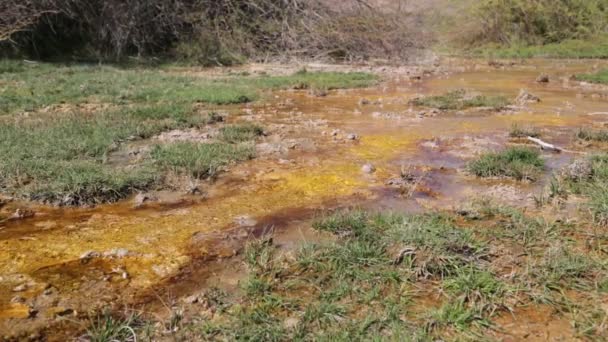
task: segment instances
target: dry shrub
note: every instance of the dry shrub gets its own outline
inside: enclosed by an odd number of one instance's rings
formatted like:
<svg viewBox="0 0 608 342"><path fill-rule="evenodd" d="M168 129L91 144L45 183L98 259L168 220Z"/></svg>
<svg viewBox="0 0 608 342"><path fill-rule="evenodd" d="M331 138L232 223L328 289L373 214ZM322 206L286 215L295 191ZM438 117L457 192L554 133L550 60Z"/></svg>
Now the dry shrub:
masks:
<svg viewBox="0 0 608 342"><path fill-rule="evenodd" d="M406 59L419 49L426 47L431 38L421 30L416 28L415 20L409 19L407 13L395 12L386 13L372 8L360 8L347 12L337 13L333 16L324 20L316 26L308 33L310 41L308 45L309 53L313 52L316 56L326 56L351 61L361 59L381 58L386 59Z"/></svg>
<svg viewBox="0 0 608 342"><path fill-rule="evenodd" d="M182 19L187 11L181 0L3 0L3 18L0 24L0 41L8 42L20 51L28 55L42 58L60 55L66 52L71 54L84 52L98 57L118 59L127 54L155 53L165 49L167 45L175 41L186 23Z"/></svg>
<svg viewBox="0 0 608 342"><path fill-rule="evenodd" d="M269 56L292 56L312 58L327 57L348 60L375 58L405 59L414 49L424 46L428 39L418 27L415 16L403 10L402 0L390 1L400 6L390 8L372 5L363 0L348 0L337 3L323 0L67 0L4 0L0 6L3 15L0 19L0 41L29 56L47 58L67 53L71 56L82 56L118 60L126 56L159 55L178 57L204 64L231 64L244 58L263 59Z"/></svg>

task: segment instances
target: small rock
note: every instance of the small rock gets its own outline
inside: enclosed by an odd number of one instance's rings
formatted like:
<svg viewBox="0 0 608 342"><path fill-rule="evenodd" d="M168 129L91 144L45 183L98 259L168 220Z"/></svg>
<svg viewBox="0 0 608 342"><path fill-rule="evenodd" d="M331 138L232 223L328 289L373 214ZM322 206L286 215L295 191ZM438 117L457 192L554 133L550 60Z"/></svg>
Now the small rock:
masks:
<svg viewBox="0 0 608 342"><path fill-rule="evenodd" d="M290 330L295 329L298 325L300 320L297 318L291 317L284 320L283 325L285 329Z"/></svg>
<svg viewBox="0 0 608 342"><path fill-rule="evenodd" d="M563 176L570 180L577 181L581 181L590 178L593 174L593 168L591 162L587 159L577 159L572 163L564 168L562 172Z"/></svg>
<svg viewBox="0 0 608 342"><path fill-rule="evenodd" d="M31 210L27 209L19 208L10 216L10 219L16 220L28 218L33 217L35 214L35 212Z"/></svg>
<svg viewBox="0 0 608 342"><path fill-rule="evenodd" d="M186 191L186 194L191 195L202 195L203 193L201 189L196 185L194 184L190 184L192 185L189 185Z"/></svg>
<svg viewBox="0 0 608 342"><path fill-rule="evenodd" d="M62 317L74 314L76 312L72 309L68 308L55 308L55 309L51 311L54 311L54 315L57 317Z"/></svg>
<svg viewBox="0 0 608 342"><path fill-rule="evenodd" d="M31 308L30 309L28 312L28 318L34 318L38 315L39 311L35 309ZM39 340L35 338L31 340ZM33 333L34 337L36 334L37 333Z"/></svg>
<svg viewBox="0 0 608 342"><path fill-rule="evenodd" d="M408 183L405 179L401 178L392 178L394 179L389 179L386 183L386 185L400 187L404 187L408 185Z"/></svg>
<svg viewBox="0 0 608 342"><path fill-rule="evenodd" d="M376 170L376 169L373 164L367 163L369 164L364 164L361 169L362 171L363 172L367 174L371 174L375 172Z"/></svg>
<svg viewBox="0 0 608 342"><path fill-rule="evenodd" d="M359 105L368 105L370 104L370 100L369 100L365 98L361 98L359 101Z"/></svg>
<svg viewBox="0 0 608 342"><path fill-rule="evenodd" d="M141 207L144 203L157 200L155 197L149 194L145 193L140 193L136 195L133 201L136 208L139 207Z"/></svg>
<svg viewBox="0 0 608 342"><path fill-rule="evenodd" d="M192 295L185 298L184 297L184 302L188 304L195 304L199 302L199 296L196 295Z"/></svg>
<svg viewBox="0 0 608 342"><path fill-rule="evenodd" d="M515 101L518 105L522 106L528 103L537 103L541 101L539 97L530 93L526 90L525 89L521 89L519 94L516 98Z"/></svg>
<svg viewBox="0 0 608 342"><path fill-rule="evenodd" d="M24 283L17 286L12 289L13 292L22 292L27 291L28 287L28 285Z"/></svg>
<svg viewBox="0 0 608 342"><path fill-rule="evenodd" d="M546 74L542 74L538 76L536 80L537 83L549 83L550 79L548 75Z"/></svg>
<svg viewBox="0 0 608 342"><path fill-rule="evenodd" d="M103 256L107 258L123 258L128 256L132 254L128 249L122 248L117 248L110 250L103 253Z"/></svg>
<svg viewBox="0 0 608 342"><path fill-rule="evenodd" d="M340 130L336 129L331 132L331 136L338 136L340 132Z"/></svg>
<svg viewBox="0 0 608 342"><path fill-rule="evenodd" d="M348 139L346 140L358 140L359 136L357 134L351 133L352 134L348 134L346 138Z"/></svg>
<svg viewBox="0 0 608 342"><path fill-rule="evenodd" d="M85 263L89 261L94 258L98 258L102 255L99 252L90 250L84 253L80 256L80 259L81 263Z"/></svg>
<svg viewBox="0 0 608 342"><path fill-rule="evenodd" d="M24 297L20 296L16 296L11 299L11 303L18 303L22 304L26 302L26 299Z"/></svg>
<svg viewBox="0 0 608 342"><path fill-rule="evenodd" d="M246 215L242 215L234 218L234 222L241 227L252 227L256 225L257 221L253 218L250 216Z"/></svg>
<svg viewBox="0 0 608 342"><path fill-rule="evenodd" d="M313 89L309 91L309 95L317 97L324 97L328 95L328 91L324 89Z"/></svg>

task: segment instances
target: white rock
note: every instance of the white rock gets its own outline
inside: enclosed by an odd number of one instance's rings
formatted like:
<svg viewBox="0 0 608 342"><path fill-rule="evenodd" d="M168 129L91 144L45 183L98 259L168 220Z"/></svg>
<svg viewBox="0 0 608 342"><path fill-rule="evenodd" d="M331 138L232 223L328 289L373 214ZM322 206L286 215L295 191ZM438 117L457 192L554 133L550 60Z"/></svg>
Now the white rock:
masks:
<svg viewBox="0 0 608 342"><path fill-rule="evenodd" d="M367 174L371 174L375 172L376 170L376 169L373 164L368 163L364 165L363 165L361 169L362 171L363 172Z"/></svg>

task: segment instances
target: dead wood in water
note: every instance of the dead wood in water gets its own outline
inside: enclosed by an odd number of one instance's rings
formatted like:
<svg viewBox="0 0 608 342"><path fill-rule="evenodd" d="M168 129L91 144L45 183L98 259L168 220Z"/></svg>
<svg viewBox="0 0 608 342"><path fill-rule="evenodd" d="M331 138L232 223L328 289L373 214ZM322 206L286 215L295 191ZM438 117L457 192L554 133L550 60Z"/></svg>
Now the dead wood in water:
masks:
<svg viewBox="0 0 608 342"><path fill-rule="evenodd" d="M542 150L547 150L552 151L556 153L561 153L563 152L577 154L587 154L586 152L574 151L565 149L549 143L545 142L540 139L529 136L528 135L527 140L539 145Z"/></svg>
<svg viewBox="0 0 608 342"><path fill-rule="evenodd" d="M544 150L549 150L558 153L560 153L564 151L563 149L552 144L547 143L541 140L542 139L535 138L528 136L527 139L528 140L538 145Z"/></svg>

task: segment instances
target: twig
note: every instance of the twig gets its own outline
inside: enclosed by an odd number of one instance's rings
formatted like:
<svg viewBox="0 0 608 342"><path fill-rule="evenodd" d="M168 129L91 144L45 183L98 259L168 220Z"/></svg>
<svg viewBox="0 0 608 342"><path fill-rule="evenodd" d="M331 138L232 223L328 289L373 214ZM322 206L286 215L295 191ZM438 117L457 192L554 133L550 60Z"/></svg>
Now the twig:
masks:
<svg viewBox="0 0 608 342"><path fill-rule="evenodd" d="M545 149L560 153L564 150L552 144L547 143L537 138L534 138L528 135L527 140L528 140L537 144L541 147L541 149L545 150Z"/></svg>
<svg viewBox="0 0 608 342"><path fill-rule="evenodd" d="M540 146L542 150L549 150L558 153L564 152L568 153L577 154L587 154L586 152L567 150L557 146L545 142L539 139L528 136L527 139L528 140Z"/></svg>

